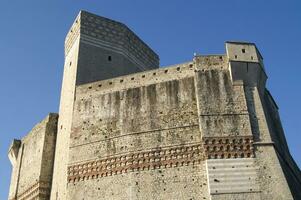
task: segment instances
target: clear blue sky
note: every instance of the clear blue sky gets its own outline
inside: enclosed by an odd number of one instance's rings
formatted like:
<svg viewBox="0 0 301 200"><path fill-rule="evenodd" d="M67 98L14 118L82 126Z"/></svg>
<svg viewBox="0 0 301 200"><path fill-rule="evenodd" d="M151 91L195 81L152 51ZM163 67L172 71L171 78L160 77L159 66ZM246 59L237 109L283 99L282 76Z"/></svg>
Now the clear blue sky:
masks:
<svg viewBox="0 0 301 200"><path fill-rule="evenodd" d="M2 0L0 4L1 11L0 16L1 21L0 38L0 88L1 92L0 103L1 107L0 124L0 199L7 199L11 169L7 154L8 147L13 138L21 138L39 121L43 119L49 112L57 112L58 108L63 66L63 50L64 38L69 28L80 9L86 10L125 23L158 53L161 59L161 65L169 65L191 60L194 52L206 54L224 53L224 42L228 40L239 40L255 42L264 57L266 70L269 77L267 86L273 95L280 108L280 112L288 143L292 154L299 166L301 166L301 138L300 134L301 124L300 114L301 92L301 67L300 63L301 53L301 0L276 1L246 0L210 1L192 0L188 1L178 0L154 0L150 1L132 0L110 0L106 1L98 0L52 0L48 1L34 0L18 1L12 0L6 1Z"/></svg>

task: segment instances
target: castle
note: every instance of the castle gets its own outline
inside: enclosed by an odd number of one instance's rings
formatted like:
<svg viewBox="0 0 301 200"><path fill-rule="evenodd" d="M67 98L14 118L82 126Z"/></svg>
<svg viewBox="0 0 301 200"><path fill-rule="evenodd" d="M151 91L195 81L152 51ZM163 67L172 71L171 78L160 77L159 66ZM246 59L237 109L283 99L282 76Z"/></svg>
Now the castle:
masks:
<svg viewBox="0 0 301 200"><path fill-rule="evenodd" d="M159 56L124 24L83 11L80 11L65 39L65 60L59 114L51 113L31 130L24 138L12 142L8 152L12 167L11 181L9 195L10 200L48 199L55 200L85 200L108 199L122 200L129 199L137 200L164 199L196 200L201 199L223 200L242 199L282 200L301 199L301 173L289 152L278 113L278 107L265 85L267 78L262 57L255 44L244 42L226 42L226 53L222 55L195 55L192 61L159 69Z"/></svg>

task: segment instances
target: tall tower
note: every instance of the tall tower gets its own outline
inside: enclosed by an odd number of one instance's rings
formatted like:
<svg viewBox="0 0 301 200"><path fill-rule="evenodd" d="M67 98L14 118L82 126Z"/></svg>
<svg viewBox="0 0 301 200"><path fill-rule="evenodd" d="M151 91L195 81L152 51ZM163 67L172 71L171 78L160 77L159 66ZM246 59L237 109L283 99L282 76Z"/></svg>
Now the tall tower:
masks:
<svg viewBox="0 0 301 200"><path fill-rule="evenodd" d="M155 69L159 67L159 58L155 52L150 49L147 45L126 26L121 23L89 13L85 11L81 11L77 17L66 37L65 42L65 56L64 73L61 94L59 113L58 131L55 156L53 183L51 193L51 199L67 199L66 195L67 177L67 167L69 147L69 143L72 121L74 102L76 98L76 86L92 82L111 78L151 69Z"/></svg>

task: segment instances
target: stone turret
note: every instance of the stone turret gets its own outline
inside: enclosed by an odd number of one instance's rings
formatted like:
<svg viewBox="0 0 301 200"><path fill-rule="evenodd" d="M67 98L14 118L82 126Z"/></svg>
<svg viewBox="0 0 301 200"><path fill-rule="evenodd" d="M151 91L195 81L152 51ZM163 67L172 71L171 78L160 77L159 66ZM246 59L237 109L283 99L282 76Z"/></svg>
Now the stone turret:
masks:
<svg viewBox="0 0 301 200"><path fill-rule="evenodd" d="M229 60L229 67L231 74L232 79L234 82L239 81L243 81L245 85L254 87L255 85L259 90L262 95L265 90L265 85L267 78L264 68L263 62L263 58L259 51L254 43L242 42L226 42L226 50L227 56Z"/></svg>
<svg viewBox="0 0 301 200"><path fill-rule="evenodd" d="M9 158L12 165L14 166L16 164L19 151L21 145L21 141L16 139L14 139L9 148L8 155Z"/></svg>

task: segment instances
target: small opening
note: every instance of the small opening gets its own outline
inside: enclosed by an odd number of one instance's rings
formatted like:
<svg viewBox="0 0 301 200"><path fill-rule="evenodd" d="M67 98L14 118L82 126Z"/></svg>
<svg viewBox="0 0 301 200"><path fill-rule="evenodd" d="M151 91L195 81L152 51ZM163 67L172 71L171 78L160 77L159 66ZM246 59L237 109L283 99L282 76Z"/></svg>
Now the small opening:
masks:
<svg viewBox="0 0 301 200"><path fill-rule="evenodd" d="M108 61L112 61L112 57L110 56L108 56Z"/></svg>
<svg viewBox="0 0 301 200"><path fill-rule="evenodd" d="M72 62L70 60L69 66L73 65L72 64Z"/></svg>
<svg viewBox="0 0 301 200"><path fill-rule="evenodd" d="M88 89L92 89L92 86L91 86L89 87L88 88Z"/></svg>
<svg viewBox="0 0 301 200"><path fill-rule="evenodd" d="M112 85L112 82L109 82L110 85Z"/></svg>
<svg viewBox="0 0 301 200"><path fill-rule="evenodd" d="M156 75L155 71L153 74L154 75Z"/></svg>
<svg viewBox="0 0 301 200"><path fill-rule="evenodd" d="M245 53L245 49L242 49L242 53Z"/></svg>
<svg viewBox="0 0 301 200"><path fill-rule="evenodd" d="M134 77L132 77L131 80L134 80Z"/></svg>
<svg viewBox="0 0 301 200"><path fill-rule="evenodd" d="M253 56L251 56L251 60L253 60Z"/></svg>
<svg viewBox="0 0 301 200"><path fill-rule="evenodd" d="M120 82L121 84L123 81L123 79L121 79Z"/></svg>
<svg viewBox="0 0 301 200"><path fill-rule="evenodd" d="M99 83L98 87L102 87L101 83L100 85Z"/></svg>
<svg viewBox="0 0 301 200"><path fill-rule="evenodd" d="M165 73L169 72L167 71L169 70L165 70Z"/></svg>
<svg viewBox="0 0 301 200"><path fill-rule="evenodd" d="M145 78L145 75L142 75L142 78Z"/></svg>
<svg viewBox="0 0 301 200"><path fill-rule="evenodd" d="M180 67L177 67L177 71L180 71Z"/></svg>
<svg viewBox="0 0 301 200"><path fill-rule="evenodd" d="M235 59L237 59L237 55L235 55Z"/></svg>

